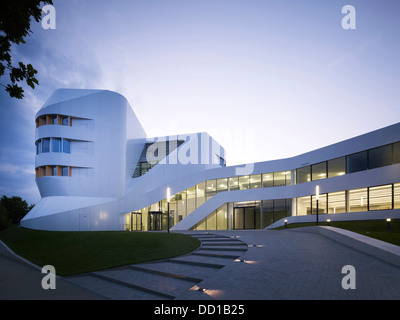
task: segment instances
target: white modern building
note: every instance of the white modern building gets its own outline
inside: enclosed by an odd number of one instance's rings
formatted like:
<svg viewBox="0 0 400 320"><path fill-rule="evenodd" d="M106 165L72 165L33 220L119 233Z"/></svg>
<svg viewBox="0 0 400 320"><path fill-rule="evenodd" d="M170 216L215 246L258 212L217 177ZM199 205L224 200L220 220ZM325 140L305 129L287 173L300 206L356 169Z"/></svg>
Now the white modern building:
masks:
<svg viewBox="0 0 400 320"><path fill-rule="evenodd" d="M400 218L400 123L313 151L285 159L226 167L224 148L206 133L181 134L174 136L149 138L126 99L118 93L105 90L84 90L60 89L53 93L36 115L36 182L42 198L20 223L23 227L47 230L125 230L136 231L165 230L203 230L258 229L282 225L285 218L288 222L337 220Z"/></svg>

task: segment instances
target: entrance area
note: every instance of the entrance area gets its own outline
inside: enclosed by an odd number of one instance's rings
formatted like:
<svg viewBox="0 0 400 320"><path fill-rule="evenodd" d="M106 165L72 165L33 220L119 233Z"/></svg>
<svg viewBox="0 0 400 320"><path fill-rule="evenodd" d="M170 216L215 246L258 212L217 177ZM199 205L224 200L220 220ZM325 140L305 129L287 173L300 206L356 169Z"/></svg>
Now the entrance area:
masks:
<svg viewBox="0 0 400 320"><path fill-rule="evenodd" d="M233 222L233 229L255 229L256 227L256 210L255 206L249 206L245 207L234 207Z"/></svg>
<svg viewBox="0 0 400 320"><path fill-rule="evenodd" d="M142 214L139 212L132 212L131 215L131 231L142 231L143 227L142 226Z"/></svg>
<svg viewBox="0 0 400 320"><path fill-rule="evenodd" d="M157 211L149 211L148 231L158 231L167 230L168 228L168 214L167 212ZM170 229L173 225L173 219L170 214Z"/></svg>

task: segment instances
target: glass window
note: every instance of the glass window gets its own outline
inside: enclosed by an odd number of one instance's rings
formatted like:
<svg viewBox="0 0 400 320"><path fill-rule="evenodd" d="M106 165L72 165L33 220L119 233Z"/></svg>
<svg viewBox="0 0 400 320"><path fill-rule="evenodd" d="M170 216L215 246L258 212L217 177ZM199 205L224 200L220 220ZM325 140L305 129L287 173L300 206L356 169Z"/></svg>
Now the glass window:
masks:
<svg viewBox="0 0 400 320"><path fill-rule="evenodd" d="M196 206L197 208L205 202L205 182L203 182L196 185Z"/></svg>
<svg viewBox="0 0 400 320"><path fill-rule="evenodd" d="M62 116L62 125L67 126L69 126L69 117L67 116Z"/></svg>
<svg viewBox="0 0 400 320"><path fill-rule="evenodd" d="M286 178L287 172L285 171L281 171L283 172L275 172L274 175L274 185L275 187L280 186L285 186L286 184Z"/></svg>
<svg viewBox="0 0 400 320"><path fill-rule="evenodd" d="M217 192L221 192L229 190L228 189L228 178L223 178L221 179L217 179Z"/></svg>
<svg viewBox="0 0 400 320"><path fill-rule="evenodd" d="M368 200L367 193L367 188L360 188L362 189L357 189L349 190L349 212L367 211Z"/></svg>
<svg viewBox="0 0 400 320"><path fill-rule="evenodd" d="M63 153L70 153L70 141L65 139L63 139Z"/></svg>
<svg viewBox="0 0 400 320"><path fill-rule="evenodd" d="M298 168L296 171L296 177L297 181L296 182L297 184L311 181L311 167L309 166L305 166L307 167Z"/></svg>
<svg viewBox="0 0 400 320"><path fill-rule="evenodd" d="M239 178L237 177L230 177L229 180L229 189L230 191L239 190Z"/></svg>
<svg viewBox="0 0 400 320"><path fill-rule="evenodd" d="M392 185L390 184L391 185L378 186L369 188L369 210L379 210L392 209Z"/></svg>
<svg viewBox="0 0 400 320"><path fill-rule="evenodd" d="M346 161L347 159L347 163L346 170L347 168L347 173L351 173L360 171L367 170L367 151L364 151L350 155L347 156Z"/></svg>
<svg viewBox="0 0 400 320"><path fill-rule="evenodd" d="M395 183L394 186L394 209L400 209L400 183Z"/></svg>
<svg viewBox="0 0 400 320"><path fill-rule="evenodd" d="M321 194L319 195L318 208L318 214L322 214L327 213L327 194ZM314 194L312 197L312 214L316 214L317 213L316 208L316 197Z"/></svg>
<svg viewBox="0 0 400 320"><path fill-rule="evenodd" d="M273 182L274 180L273 173L265 173L267 174L263 174L263 188L272 187L273 187Z"/></svg>
<svg viewBox="0 0 400 320"><path fill-rule="evenodd" d="M187 189L187 214L189 214L195 210L196 208L196 186L190 187L192 188Z"/></svg>
<svg viewBox="0 0 400 320"><path fill-rule="evenodd" d="M62 167L61 168L61 172L62 176L69 176L69 167L65 166L64 166Z"/></svg>
<svg viewBox="0 0 400 320"><path fill-rule="evenodd" d="M345 169L346 163L346 159L345 157L342 157L334 159L328 161L327 163L328 169L328 178L344 175L346 171Z"/></svg>
<svg viewBox="0 0 400 320"><path fill-rule="evenodd" d="M297 200L297 215L310 215L311 213L311 196L306 196L304 197L298 197Z"/></svg>
<svg viewBox="0 0 400 320"><path fill-rule="evenodd" d="M51 166L51 175L53 176L57 176L57 166Z"/></svg>
<svg viewBox="0 0 400 320"><path fill-rule="evenodd" d="M274 215L273 217L274 207L273 200L263 200L263 228L264 228L268 226L274 222Z"/></svg>
<svg viewBox="0 0 400 320"><path fill-rule="evenodd" d="M312 173L312 179L313 181L327 178L327 170L326 166L327 166L326 162L321 162L323 163L320 163L312 165L311 171Z"/></svg>
<svg viewBox="0 0 400 320"><path fill-rule="evenodd" d="M41 148L42 146L40 138L39 141L38 139L35 143L36 147L36 154L40 154L41 152Z"/></svg>
<svg viewBox="0 0 400 320"><path fill-rule="evenodd" d="M206 219L206 229L209 230L216 230L216 219L217 219L216 215L216 211L213 211Z"/></svg>
<svg viewBox="0 0 400 320"><path fill-rule="evenodd" d="M51 141L51 151L54 152L60 152L61 150L60 151L61 145L61 139L59 138L52 138Z"/></svg>
<svg viewBox="0 0 400 320"><path fill-rule="evenodd" d="M239 188L240 190L244 190L249 189L249 176L239 176Z"/></svg>
<svg viewBox="0 0 400 320"><path fill-rule="evenodd" d="M206 200L208 200L213 196L216 194L216 179L212 179L214 180L210 180L206 181L206 187L205 192L206 196Z"/></svg>
<svg viewBox="0 0 400 320"><path fill-rule="evenodd" d="M261 187L261 174L256 174L258 175L251 175L249 178L249 183L250 189L259 188Z"/></svg>
<svg viewBox="0 0 400 320"><path fill-rule="evenodd" d="M289 201L286 201L290 199L276 199L278 200L274 200L274 221L277 221L289 215Z"/></svg>
<svg viewBox="0 0 400 320"><path fill-rule="evenodd" d="M328 196L328 213L334 213L332 214L346 212L346 192L344 191L340 192L329 193Z"/></svg>
<svg viewBox="0 0 400 320"><path fill-rule="evenodd" d="M393 144L393 163L395 164L400 163L400 142L397 142Z"/></svg>
<svg viewBox="0 0 400 320"><path fill-rule="evenodd" d="M185 190L177 194L176 195L177 207L178 221L182 220L184 218L186 217L187 213L187 207L186 194L186 190ZM181 220L181 216L182 218Z"/></svg>
<svg viewBox="0 0 400 320"><path fill-rule="evenodd" d="M217 209L216 213L217 219L217 230L226 230L227 228L227 205L225 204L223 205Z"/></svg>
<svg viewBox="0 0 400 320"><path fill-rule="evenodd" d="M42 139L42 151L43 153L50 152L50 138L46 138Z"/></svg>
<svg viewBox="0 0 400 320"><path fill-rule="evenodd" d="M56 124L54 125L58 124L58 116L56 115L51 115L51 124Z"/></svg>
<svg viewBox="0 0 400 320"><path fill-rule="evenodd" d="M391 145L387 145L372 149L368 150L368 168L370 169L391 165L393 161L392 156L392 145L390 144Z"/></svg>

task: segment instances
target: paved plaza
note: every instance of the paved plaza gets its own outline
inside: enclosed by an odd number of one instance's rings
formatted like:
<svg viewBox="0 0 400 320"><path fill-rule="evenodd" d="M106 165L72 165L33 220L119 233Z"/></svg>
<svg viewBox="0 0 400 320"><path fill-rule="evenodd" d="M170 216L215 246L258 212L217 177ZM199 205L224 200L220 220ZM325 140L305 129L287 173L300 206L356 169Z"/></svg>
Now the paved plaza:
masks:
<svg viewBox="0 0 400 320"><path fill-rule="evenodd" d="M42 275L39 270L8 257L0 255L0 299L75 299L192 300L351 300L356 299L387 300L400 299L400 267L342 244L318 233L308 232L301 229L276 231L262 230L220 231L206 232L196 231L184 233L199 238L202 242L202 246L191 254L158 262L140 264L77 276L57 279L57 290L42 290L41 285ZM355 268L355 289L343 289L342 284L343 275L342 267L349 264Z"/></svg>

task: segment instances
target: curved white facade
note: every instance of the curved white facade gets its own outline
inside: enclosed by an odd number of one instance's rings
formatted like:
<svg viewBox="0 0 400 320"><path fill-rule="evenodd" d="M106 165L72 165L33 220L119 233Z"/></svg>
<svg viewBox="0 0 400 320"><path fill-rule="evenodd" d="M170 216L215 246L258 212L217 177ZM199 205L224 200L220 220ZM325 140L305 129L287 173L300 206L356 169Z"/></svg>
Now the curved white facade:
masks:
<svg viewBox="0 0 400 320"><path fill-rule="evenodd" d="M42 198L22 220L21 225L28 228L54 230L165 230L169 224L172 230L205 229L238 229L263 228L281 223L283 218L305 220L315 219L315 186L320 186L319 213L322 222L328 217L337 219L397 217L400 213L400 123L348 140L291 158L230 167L225 167L225 150L205 132L166 137L148 138L126 99L117 93L104 90L81 90L59 89L50 97L36 115L36 135L37 153L35 161L36 181ZM171 191L170 210L168 215L166 192L169 187Z"/></svg>

